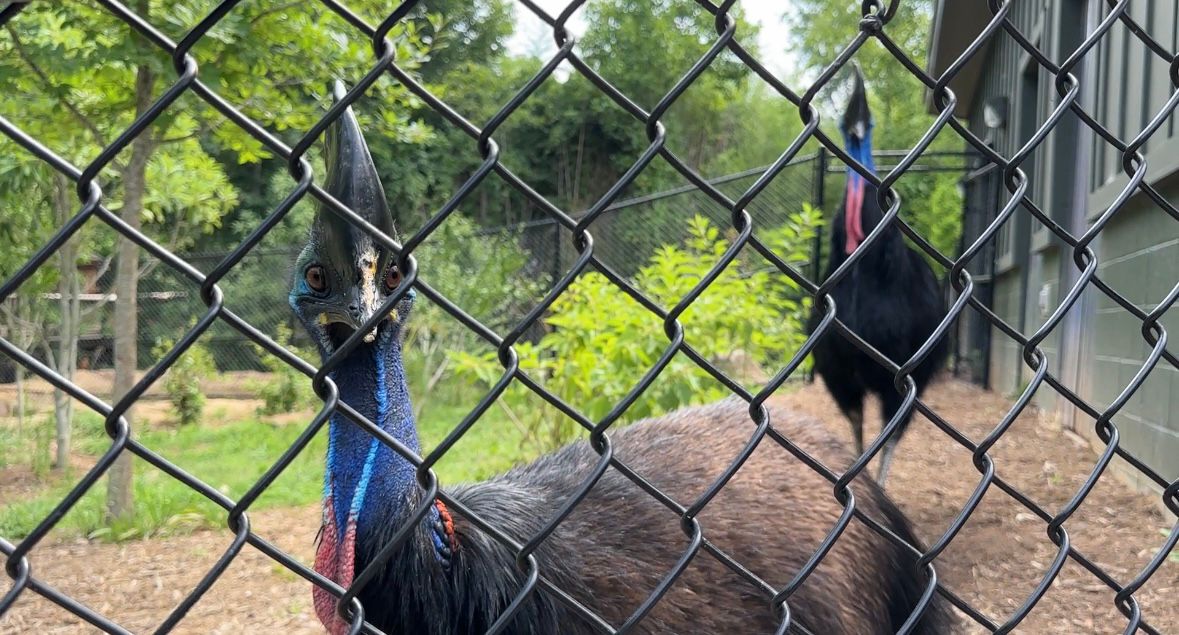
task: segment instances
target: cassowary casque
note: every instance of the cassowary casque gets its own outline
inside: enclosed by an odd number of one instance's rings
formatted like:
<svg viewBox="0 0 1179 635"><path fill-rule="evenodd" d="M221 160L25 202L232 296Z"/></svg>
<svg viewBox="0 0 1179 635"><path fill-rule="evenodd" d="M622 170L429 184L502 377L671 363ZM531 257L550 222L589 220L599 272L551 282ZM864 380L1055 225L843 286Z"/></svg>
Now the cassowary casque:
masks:
<svg viewBox="0 0 1179 635"><path fill-rule="evenodd" d="M506 610L526 581L512 551L440 502L430 502L428 514L358 594L367 622L389 634L446 635L484 633ZM689 548L679 517L611 467L534 554L541 575L616 629L625 623ZM783 587L810 558L842 512L829 483L774 443L764 442L698 518L706 538L777 589ZM413 464L338 413L329 423L323 523L315 570L347 588L422 502ZM854 519L822 564L788 600L794 623L820 635L870 635L896 632L916 606L925 583L913 556ZM390 253L326 209L321 209L298 263L290 303L326 359L373 315L401 280ZM748 441L753 431L745 403L733 398L710 406L687 409L610 432L614 455L678 501L692 502L712 484ZM536 535L581 486L601 457L582 441L486 481L446 489L451 499L522 544ZM710 555L702 551L654 608L629 631L633 633L770 633L782 619L765 594ZM419 446L403 365L402 336L414 299L410 293L329 374L343 401L415 451ZM327 190L391 237L394 221L355 117L349 107L326 135ZM503 633L540 635L602 632L543 588L528 595ZM847 464L847 453L820 424L792 413L773 410L773 426L832 465ZM918 544L905 518L874 484L855 484L856 506L906 541ZM331 593L315 588L314 609L330 633L340 635L348 630ZM936 595L914 633L943 633L948 614Z"/></svg>

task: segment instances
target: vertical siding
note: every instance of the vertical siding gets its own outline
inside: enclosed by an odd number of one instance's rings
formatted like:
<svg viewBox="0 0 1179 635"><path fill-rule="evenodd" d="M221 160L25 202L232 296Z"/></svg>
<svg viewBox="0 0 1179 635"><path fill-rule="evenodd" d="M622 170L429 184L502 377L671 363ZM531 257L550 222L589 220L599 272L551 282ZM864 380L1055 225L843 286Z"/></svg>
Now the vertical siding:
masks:
<svg viewBox="0 0 1179 635"><path fill-rule="evenodd" d="M1179 51L1179 2L1174 2L1171 8L1171 19L1167 23L1171 25L1171 46L1169 50L1174 51ZM1171 138L1175 138L1177 134L1176 125L1176 120L1179 116L1172 112L1167 129ZM1164 20L1166 18L1164 9Z"/></svg>
<svg viewBox="0 0 1179 635"><path fill-rule="evenodd" d="M997 149L1005 156L1012 156L1048 116L1055 94L1052 75L1042 68L1037 71L1035 85L1025 86L1025 72L1037 62L1013 39L1004 32L994 40L988 54L988 72L983 78L977 96L977 106L971 120L972 129L981 136L987 133L982 121L981 104L994 97L1003 96L1008 100L1008 119L1005 127L995 140ZM994 284L993 309L1000 318L1026 334L1032 331L1043 322L1036 300L1040 289L1039 274L1049 268L1048 278L1056 280L1057 261L1044 262L1029 254L1033 227L1040 226L1022 206L996 236L997 254L1011 254L1009 259L1001 258ZM1018 389L1032 373L1023 361L1020 346L993 328L990 365L991 384L997 391L1008 392ZM1057 47L1052 25L1058 0L1036 0L1016 3L1011 18L1018 29L1042 50L1051 51ZM1056 141L1052 134L1023 165L1031 180L1027 195L1042 208L1054 216L1054 189L1048 176L1053 169L1053 162L1048 157ZM1054 339L1043 346L1057 364L1058 347ZM1032 109L1024 111L1024 90L1031 90ZM1029 278L1029 270L1037 271L1035 283ZM1003 203L1010 199L1005 187L1002 192Z"/></svg>
<svg viewBox="0 0 1179 635"><path fill-rule="evenodd" d="M1002 394L1012 394L1021 387L1023 362L1021 346L997 329L993 329L990 362L991 389ZM1018 319L1012 319L1022 311L1020 276L1018 272L999 275L996 279L992 307L993 311L1005 321L1018 327Z"/></svg>
<svg viewBox="0 0 1179 635"><path fill-rule="evenodd" d="M1179 276L1179 224L1143 196L1138 196L1119 212L1105 228L1096 246L1099 261L1098 274L1102 280L1146 312L1167 294ZM1174 89L1169 80L1167 64L1119 23L1109 36L1108 63L1102 63L1097 74L1098 88L1104 95L1096 117L1126 142L1138 134L1163 107ZM1113 420L1121 430L1124 446L1168 479L1179 478L1179 371L1163 360ZM1141 334L1141 322L1100 292L1097 297L1091 350L1080 360L1083 370L1102 380L1092 382L1092 394L1083 395L1104 408L1125 388L1144 363L1150 349ZM1179 4L1173 0L1140 0L1130 3L1130 15L1157 40L1174 51L1179 43ZM1091 219L1101 212L1128 179L1120 167L1120 154L1100 139L1094 139L1094 152L1100 163L1091 190L1087 213ZM1150 179L1158 184L1162 176L1178 168L1174 115L1147 143L1144 149ZM1172 310L1163 321L1170 333L1179 333L1179 316ZM1170 201L1179 202L1179 185L1172 184L1161 190Z"/></svg>
<svg viewBox="0 0 1179 635"><path fill-rule="evenodd" d="M1102 74L1098 78L1099 90L1103 93L1105 104L1103 117L1097 121L1116 134L1120 134L1122 115L1122 97L1124 89L1119 78L1124 78L1126 74L1121 71L1125 65L1124 49L1125 43L1125 30L1116 26L1105 37L1106 50L1105 63ZM1098 184L1100 186L1111 180L1118 171L1118 153L1107 146L1103 140L1095 136L1095 142L1103 147L1103 163Z"/></svg>
<svg viewBox="0 0 1179 635"><path fill-rule="evenodd" d="M1078 73L1089 113L1126 142L1136 136L1163 107L1175 89L1169 80L1167 65L1118 22L1086 59L1087 69ZM1137 318L1091 287L1087 292L1081 325L1065 342L1062 327L1042 344L1052 372L1058 372L1067 347L1069 365L1079 371L1077 390L1094 405L1104 409L1120 394L1143 365L1150 351ZM1115 216L1093 245L1099 259L1098 276L1144 311L1152 310L1179 280L1179 223L1139 195ZM1127 179L1120 166L1120 154L1097 136L1081 137L1064 123L1048 137L1033 170L1032 198L1065 227L1078 226L1100 214ZM998 316L1028 335L1044 322L1039 293L1046 288L1049 312L1063 296L1062 284L1075 274L1070 252L1042 235L1030 243L1031 226L1024 211L1020 211L995 243L1014 255L995 276L992 307ZM1179 478L1179 371L1163 360L1115 417L1125 447L1168 479ZM1021 88L1027 55L1009 36L1001 35L992 42L970 119L971 129L983 137L982 104L998 95L1008 98L1009 114L1006 127L994 142L1000 153L1011 157L1021 142ZM1015 3L1012 16L1015 26L1059 64L1075 47L1072 17L1087 6L1085 0L1034 0ZM1179 205L1179 179L1165 178L1179 170L1179 118L1174 114L1144 147L1150 179L1169 200ZM992 389L1005 394L1017 390L1030 375L1018 345L994 328L988 363ZM1179 3L1174 0L1132 0L1129 14L1165 47L1179 51ZM1040 71L1036 117L1041 123L1057 101L1051 73ZM1162 321L1173 339L1179 332L1179 310L1169 311ZM1102 18L1109 9L1104 0L1091 0ZM1079 427L1092 430L1092 420L1082 416L1077 419ZM1053 399L1040 399L1040 406L1067 407ZM1079 170L1082 181L1077 192L1072 186Z"/></svg>
<svg viewBox="0 0 1179 635"><path fill-rule="evenodd" d="M1137 135L1147 122L1146 113L1149 108L1149 88L1145 85L1150 72L1149 66L1154 54L1139 40L1121 27L1124 36L1127 64L1127 69L1134 69L1120 74L1122 85L1122 97L1125 107L1120 127L1120 137L1128 141ZM1150 6L1149 0L1139 0L1128 5L1128 13L1139 24L1146 24L1149 17Z"/></svg>
<svg viewBox="0 0 1179 635"><path fill-rule="evenodd" d="M1104 182L1105 166L1107 146L1103 143L1099 143L1095 140L1091 149L1091 157L1089 191L1094 191ZM1104 41L1095 46L1091 54L1095 56L1094 61L1096 68L1095 76L1099 78L1107 74L1106 68L1108 64L1108 38ZM1095 106L1093 114L1097 121L1105 121L1107 117L1106 106L1106 95L1102 94L1095 99Z"/></svg>
<svg viewBox="0 0 1179 635"><path fill-rule="evenodd" d="M1095 119L1124 141L1132 140L1165 105L1174 88L1169 79L1167 62L1155 54L1119 21L1113 27L1099 46L1097 85L1102 94L1095 113ZM1174 0L1136 0L1128 5L1129 15L1163 46L1173 51L1179 49L1179 3ZM1091 192L1098 192L1105 188L1105 196L1098 197L1105 202L1127 178L1120 165L1120 154L1099 138L1094 138L1093 143L1095 162ZM1153 176L1179 169L1179 154L1173 150L1176 139L1175 115L1172 111L1168 122L1145 145L1145 154L1153 169ZM1109 8L1102 2L1103 14Z"/></svg>
<svg viewBox="0 0 1179 635"><path fill-rule="evenodd" d="M1179 42L1176 37L1179 26L1175 23L1179 18L1179 3L1174 0L1152 0L1152 10L1147 24L1148 33L1171 51L1179 51ZM1152 54L1147 72L1147 100L1145 104L1146 121L1152 119L1166 103L1173 88L1170 82L1168 65L1160 58ZM1173 112L1169 120L1149 141L1146 149L1148 154L1166 144L1176 143Z"/></svg>

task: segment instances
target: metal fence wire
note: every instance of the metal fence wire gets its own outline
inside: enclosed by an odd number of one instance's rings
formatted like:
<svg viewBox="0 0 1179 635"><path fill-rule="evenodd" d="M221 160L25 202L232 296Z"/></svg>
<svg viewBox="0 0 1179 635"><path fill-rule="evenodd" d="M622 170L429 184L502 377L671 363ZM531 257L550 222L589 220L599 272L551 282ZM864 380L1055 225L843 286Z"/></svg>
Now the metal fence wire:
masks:
<svg viewBox="0 0 1179 635"><path fill-rule="evenodd" d="M730 224L729 213L696 187L690 185L616 201L606 208L596 224L595 258L637 286L637 274L664 246L682 246L691 226L683 220L697 215L719 228ZM264 332L273 334L280 323L291 327L293 343L308 351L315 348L285 303L275 301L290 290L300 246L257 245L234 266L235 284L221 286L232 297L235 313ZM189 319L205 307L185 275L149 257L139 278L137 298L138 327L138 369L153 366L158 346L190 326ZM806 204L822 209L829 189L840 187L845 170L829 161L824 150L793 158L745 209L757 227L780 227ZM572 265L575 258L568 229L550 217L476 230L479 237L494 245L510 245L526 257L519 273L547 289ZM78 366L89 371L113 369L117 292L111 258L91 265L92 276L80 295L83 303L79 341ZM216 322L200 338L219 372L265 370L261 351L247 338L222 322ZM956 151L927 152L913 168L923 172L966 175L970 155ZM709 179L710 184L730 196L737 197L764 174L769 165ZM198 271L210 272L230 255L230 251L177 253ZM822 225L818 225L805 272L812 280L819 277L826 247ZM25 326L35 340L56 347L63 336L61 324ZM50 313L60 293L23 293L23 301L38 303L42 313ZM0 357L0 383L15 379L15 361ZM449 298L471 314L471 299L460 289L446 292ZM883 150L874 152L875 161L884 165L905 152ZM55 392L47 385L33 385L25 393L45 396ZM208 393L208 397L248 395L242 390ZM464 274L478 275L476 263L462 263ZM111 381L101 389L90 387L91 393L106 394L114 389ZM17 340L19 332L9 333L0 324L0 335ZM544 331L530 328L525 340ZM799 300L806 292L792 294Z"/></svg>
<svg viewBox="0 0 1179 635"><path fill-rule="evenodd" d="M582 61L565 24L584 2L574 2L555 17L528 0L518 5L549 25L559 52L486 123L469 122L395 63L387 33L418 4L403 2L378 24L369 23L335 0L322 2L372 42L372 68L292 148L204 84L193 49L239 2L223 1L177 43L126 5L110 0L97 3L173 59L175 82L91 163L77 168L7 119L0 118L2 133L76 184L80 208L24 266L0 286L0 301L10 296L85 223L104 223L191 283L205 309L193 327L118 401L110 405L67 380L7 339L0 339L2 352L105 418L111 446L47 517L18 545L0 540L10 585L0 599L1 615L24 593L40 594L105 632L126 632L112 620L36 577L36 546L123 453L130 453L224 508L233 543L157 628L164 633L176 626L248 544L310 582L339 595L353 632L373 632L356 597L369 575L359 572L351 589L340 588L253 532L247 511L338 409L415 464L425 507L438 497L468 517L470 513L443 493L431 468L442 455L417 456L340 402L328 374L340 362L341 350L317 369L289 352L228 307L219 284L299 200L310 196L359 227L369 228L358 214L329 196L315 180L305 153L343 111L385 73L403 85L449 123L469 135L482 164L447 203L402 244L376 231L372 238L395 253L404 278L379 313L387 312L413 288L498 349L503 377L439 448L445 449L471 427L511 382L521 383L590 432L591 444L602 458L593 478L610 468L636 478L612 452L608 431L628 404L640 397L674 354L686 355L749 405L751 442L777 442L799 458L807 455L774 429L763 402L792 374L824 332L837 331L893 373L905 404L863 456L841 475L808 460L833 486L831 494L846 512L827 533L818 553L825 553L854 516L893 541L899 540L855 507L849 486L904 416L915 409L972 454L978 484L958 515L917 561L927 590L914 612L924 611L936 591L987 631L1009 632L1030 612L1068 561L1078 563L1115 593L1117 607L1129 622L1125 632L1160 632L1144 620L1135 594L1151 578L1179 538L1173 529L1160 552L1128 582L1121 583L1073 546L1064 523L1080 506L1116 455L1161 489L1164 506L1179 517L1179 481L1171 483L1121 446L1113 417L1162 360L1179 369L1160 318L1179 294L1178 285L1152 310L1147 312L1099 279L1093 241L1132 194L1141 193L1177 221L1179 210L1144 179L1147 165L1140 150L1174 110L1179 94L1173 87L1164 108L1128 141L1098 122L1079 102L1078 64L1115 28L1123 28L1169 69L1170 83L1179 88L1179 59L1130 17L1127 0L1108 0L1108 9L1068 58L1058 65L1041 52L1011 19L1013 1L989 0L990 20L983 31L939 77L929 76L889 38L889 26L903 1L864 0L861 15L849 20L847 44L802 94L790 89L744 48L731 11L735 2L696 4L715 18L716 36L708 50L648 112ZM710 286L711 273L673 308L654 304L601 256L608 248L594 241L595 223L647 166L658 159L675 169L699 192L728 211L734 239L711 271L715 275L745 250L753 250L812 295L826 313L821 327L762 391L753 395L685 343L679 317ZM198 97L288 162L291 192L238 247L205 273L128 225L107 207L97 174L187 92ZM125 413L189 346L216 324L227 326L309 376L326 403L298 439L241 499L232 500L134 439ZM948 271L954 302L929 342L946 336L967 307L1022 348L1023 361L1034 374L1025 390L982 443L974 443L919 399L910 372L926 356L928 345L908 360L888 360L844 327L828 292L889 223ZM547 214L567 235L570 263L551 284L547 296L505 335L492 331L422 280L413 254L481 182L494 173ZM520 371L514 344L581 272L595 269L663 322L669 342L664 354L609 417L593 422ZM565 62L634 118L650 140L644 152L596 203L577 217L542 198L501 162L495 132ZM797 109L806 127L775 163L738 191L711 184L667 147L663 116L680 96L727 50ZM817 142L835 159L878 184L885 219L844 266L822 281L790 266L757 238L751 212L761 193L809 142ZM922 138L879 178L869 173L821 130L815 98L870 40L875 40L929 90L938 117ZM1058 552L1032 594L1002 625L939 583L936 560L978 507L985 493L997 487L1042 521ZM937 134L954 132L1000 174L1010 195L995 216L955 258L939 252L898 217L901 204L893 186L916 163ZM1052 390L1090 418L1104 447L1084 484L1060 510L1045 510L999 475L989 452L1038 390ZM1021 333L975 297L976 283L967 269L985 244L1016 215L1028 215L1069 247L1079 274L1049 318L1031 334ZM1000 33L1007 33L1054 82L1057 97L1049 115L1013 156L1002 156L951 115L959 100L947 84ZM1138 319L1150 353L1145 364L1108 408L1096 408L1050 373L1041 344L1086 289L1097 289ZM1119 154L1129 180L1115 202L1079 236L1069 232L1029 198L1025 161L1068 112ZM719 481L696 502L679 502L636 480L651 496L650 505L663 505L680 515L691 548L634 615L640 617L660 600L697 552L704 551L732 568L781 611L781 633L791 627L790 596L794 589L773 588L706 540L694 514L724 486ZM607 633L616 631L545 578L532 554L538 543L518 544L477 517L470 520L514 551L527 579L514 599L546 591ZM0 24L19 18L22 3L0 8ZM497 624L504 625L521 603L515 600ZM817 557L798 574L805 578L822 560ZM418 520L428 511L423 507L409 517ZM552 519L542 534L547 536L559 519Z"/></svg>

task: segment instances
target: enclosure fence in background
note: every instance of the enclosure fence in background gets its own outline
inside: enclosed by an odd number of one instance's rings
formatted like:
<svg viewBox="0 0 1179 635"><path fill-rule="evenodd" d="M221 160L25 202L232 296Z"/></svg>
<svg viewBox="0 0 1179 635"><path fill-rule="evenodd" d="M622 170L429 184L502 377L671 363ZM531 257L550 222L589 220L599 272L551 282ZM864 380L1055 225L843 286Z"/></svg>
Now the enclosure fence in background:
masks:
<svg viewBox="0 0 1179 635"><path fill-rule="evenodd" d="M824 476L845 513L826 535L816 555L825 554L854 516L893 541L899 540L856 507L850 486L907 414L915 409L945 433L945 444L959 444L973 453L978 484L956 518L919 558L917 572L927 588L914 613L926 610L934 592L944 595L964 614L989 632L1009 632L1026 617L1069 561L1080 565L1115 593L1116 606L1127 619L1126 632L1159 633L1143 616L1136 593L1151 578L1179 539L1178 525L1148 564L1127 580L1117 580L1073 545L1065 525L1117 455L1162 491L1162 503L1179 517L1179 488L1122 446L1114 416L1160 363L1179 368L1160 319L1179 294L1178 284L1152 310L1144 310L1100 279L1093 242L1133 194L1146 198L1176 221L1179 210L1146 181L1147 164L1141 150L1179 103L1179 62L1166 44L1155 41L1129 14L1130 1L1111 1L1068 58L1058 64L1040 51L1012 19L1014 1L990 0L986 27L937 78L913 63L889 37L889 26L904 2L863 1L862 15L849 17L847 45L802 93L791 88L746 51L731 11L735 2L697 2L698 9L715 16L716 36L707 51L648 112L585 64L565 24L582 3L574 3L554 17L527 0L517 6L549 24L559 52L487 122L469 122L400 67L386 35L417 3L400 4L379 24L370 24L336 0L322 2L373 43L372 69L291 148L201 81L203 62L192 50L239 3L226 0L175 43L150 21L115 0L98 0L101 6L171 58L176 74L169 88L92 162L77 167L22 130L20 121L0 118L0 132L77 184L78 210L24 266L0 286L0 302L9 297L85 223L103 224L129 239L188 283L188 291L203 307L194 324L128 393L112 404L80 389L8 339L0 339L2 352L105 418L111 446L34 531L14 545L0 537L9 585L0 598L0 615L25 593L41 594L101 630L126 632L108 617L37 578L38 546L61 518L127 452L223 507L233 540L218 560L159 625L158 633L174 628L248 544L304 578L342 597L353 632L373 632L355 595L368 576L358 572L353 588L341 589L252 531L248 513L252 504L335 413L337 393L327 374L341 361L336 354L318 370L283 348L235 309L220 285L300 199L313 198L361 227L361 217L325 194L312 174L306 151L341 113L385 73L410 90L447 122L469 135L481 165L444 206L402 244L376 232L372 238L396 253L404 278L385 306L386 310L414 289L498 349L504 372L499 382L440 446L443 452L470 428L510 383L522 384L585 428L601 460L595 476L610 468L633 474L612 452L608 431L675 355L685 355L750 405L750 443L778 443ZM609 248L594 232L623 192L655 160L674 168L705 199L728 212L729 246L710 271L716 275L743 253L754 251L812 296L825 315L819 328L760 392L750 393L687 343L680 318L716 277L710 274L674 306L660 306L644 295L608 259ZM215 325L232 329L307 375L326 404L294 444L243 497L233 501L136 440L125 413L186 349ZM112 214L97 174L187 93L200 98L289 164L290 193L233 252L204 270L169 251ZM421 279L413 252L423 246L479 183L495 174L546 213L564 237L563 253L546 297L506 334L492 331ZM669 342L660 359L606 418L593 422L521 371L514 345L581 273L596 269L663 323ZM502 163L495 133L563 62L631 115L650 142L639 158L589 209L576 216L541 197ZM764 403L798 369L818 338L830 331L846 337L893 373L905 405L846 473L831 473L775 429ZM711 184L668 148L662 116L724 52L735 56L798 111L806 127L775 162L740 188ZM847 165L879 185L884 220L842 267L823 280L786 262L758 237L755 210L765 190L791 165L808 142L821 144L833 165ZM895 226L944 269L955 295L948 315L922 349L909 360L888 360L845 328L828 293L887 225ZM821 129L815 98L871 39L877 41L930 92L937 120L917 144L873 177ZM1058 551L1032 594L1001 623L940 584L937 561L989 491L1002 490L1041 522ZM1018 345L1032 378L1013 406L980 444L972 441L919 399L910 372L967 312ZM1105 446L1083 486L1058 511L1043 509L999 473L989 453L1037 391L1052 391L1086 417ZM893 186L914 166L938 134L958 134L981 159L979 168L1003 176L994 214L956 255L942 254L898 217L903 205ZM1095 290L1137 318L1150 353L1139 371L1107 408L1096 408L1051 372L1042 345L1085 290ZM1053 76L1056 92L1048 115L1014 154L1005 157L952 116L959 98L946 86L1000 35L1016 42L1040 73ZM1016 218L1031 218L1065 246L1079 272L1042 325L1025 335L976 297L977 284L970 272L985 245ZM1128 180L1109 206L1078 235L1054 220L1030 197L1027 159L1068 112L1077 117L1119 161ZM1116 28L1129 35L1122 41L1169 68L1168 100L1143 129L1115 132L1100 124L1079 100L1082 82L1074 71ZM679 513L690 549L634 614L640 618L656 604L694 556L717 558L757 589L781 612L780 633L791 628L790 600L798 585L776 586L751 574L738 560L709 542L695 515L725 485L722 479L695 501L676 501L644 482L651 504ZM527 575L515 598L544 591L608 633L617 629L569 597L537 568L533 542L520 546L492 526L483 529L512 549ZM424 502L440 498L463 515L471 514L441 491L431 468L442 453L424 458L393 445L418 466ZM21 19L22 3L0 8L0 24ZM823 561L818 556L795 574L801 582ZM515 601L496 625L502 628L521 604ZM374 423L358 418L355 423L374 433Z"/></svg>
<svg viewBox="0 0 1179 635"><path fill-rule="evenodd" d="M697 215L719 228L731 224L727 212L694 185L620 200L606 208L598 225L595 257L634 284L637 273L663 247L685 245L691 225L683 220ZM290 290L299 247L257 246L233 267L238 280L231 293L234 312L264 332L272 334L279 323L291 327L293 343L307 351L315 348L286 305L278 301ZM139 316L137 368L150 368L156 360L158 347L182 334L205 305L185 275L151 258L139 278L137 305ZM830 163L823 150L794 158L745 209L759 227L778 227L788 222L792 214L806 205L821 208L830 190L838 194L845 170ZM115 305L118 299L111 261L87 264L79 342L78 367L85 370L108 370L114 367ZM570 267L577 253L570 245L570 232L556 219L548 218L477 230L479 235L500 244L513 244L526 258L521 273L548 286ZM218 321L200 339L220 372L265 370L259 347L229 326ZM964 176L975 154L943 151L926 153L914 168L923 172ZM739 196L769 168L765 166L709 179L709 183L729 196ZM805 274L812 279L819 277L827 243L820 224L811 244ZM227 251L176 254L201 272L212 271L231 253ZM62 335L58 324L34 324L36 342L56 348ZM58 301L57 293L18 290L10 298L51 305ZM4 357L0 359L0 383L13 380L16 361ZM878 164L885 165L905 152L884 150L873 153ZM49 385L25 387L27 395L52 395ZM465 275L477 276L476 264L455 258ZM459 306L469 306L462 289L447 294ZM206 392L207 397L240 397L243 391ZM109 394L114 384L108 380L101 390L91 386L92 393ZM0 336L14 337L0 324ZM531 307L512 307L522 314ZM672 208L675 214L659 213Z"/></svg>

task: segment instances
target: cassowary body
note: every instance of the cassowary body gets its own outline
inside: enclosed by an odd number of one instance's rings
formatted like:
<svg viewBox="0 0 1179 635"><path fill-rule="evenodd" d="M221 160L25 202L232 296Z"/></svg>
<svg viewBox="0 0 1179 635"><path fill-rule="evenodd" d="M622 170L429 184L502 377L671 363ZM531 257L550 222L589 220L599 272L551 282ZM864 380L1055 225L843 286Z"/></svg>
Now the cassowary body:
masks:
<svg viewBox="0 0 1179 635"><path fill-rule="evenodd" d="M873 244L861 250L851 270L831 289L838 318L855 333L895 363L904 364L927 341L946 313L939 284L927 261L906 245L899 229L890 225ZM863 400L868 393L876 394L881 402L883 419L886 424L899 410L904 398L894 387L894 375L845 338L833 331L823 336L813 350L814 373L821 377L839 407L851 422L857 456L863 452ZM848 183L841 210L831 224L828 276L846 261L884 216L877 200L877 188L849 168ZM857 67L853 95L840 126L848 153L874 173L871 143L871 121L863 81ZM919 396L944 363L949 348L944 337L912 374ZM884 446L877 479L883 486L895 447L911 417L905 420ZM822 303L817 303L807 330L813 332L823 315Z"/></svg>
<svg viewBox="0 0 1179 635"><path fill-rule="evenodd" d="M442 635L483 633L504 613L526 581L512 550L436 501L426 517L359 594L367 621L387 633ZM613 468L534 553L540 574L616 628L626 622L690 546L677 516ZM706 538L777 589L785 585L813 554L842 511L825 480L772 441L765 441L699 517ZM315 569L345 588L406 523L422 497L411 463L339 414L330 421L323 525ZM911 555L854 519L816 571L788 600L795 623L818 635L867 635L897 632L917 604L925 580ZM301 258L290 302L326 358L366 321L400 282L390 257L365 235L321 209ZM687 409L609 433L617 457L676 500L687 505L705 491L740 452L754 430L743 401L731 399L706 407ZM530 541L580 488L601 457L582 441L484 482L447 489L448 496L521 544ZM707 553L699 553L663 599L630 633L774 633L781 619L763 593ZM401 334L414 299L409 294L331 374L343 400L410 448L419 448L402 363ZM350 108L328 133L328 191L392 236L392 218ZM601 631L546 591L539 588L526 599L504 633L538 635L596 633ZM847 461L846 451L817 422L774 410L771 419L778 430L832 465ZM857 506L909 543L918 544L904 516L873 483L855 485ZM348 631L332 595L317 587L314 594L316 612L333 635ZM944 633L949 617L938 597L912 633Z"/></svg>

